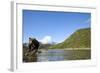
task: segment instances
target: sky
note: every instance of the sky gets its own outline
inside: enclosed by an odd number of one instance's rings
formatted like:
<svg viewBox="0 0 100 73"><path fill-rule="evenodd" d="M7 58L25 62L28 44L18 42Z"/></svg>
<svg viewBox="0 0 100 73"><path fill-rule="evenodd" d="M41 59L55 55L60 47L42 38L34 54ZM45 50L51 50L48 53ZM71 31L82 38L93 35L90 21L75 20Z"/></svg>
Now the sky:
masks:
<svg viewBox="0 0 100 73"><path fill-rule="evenodd" d="M35 38L39 41L45 44L48 43L54 42L59 43L65 40L66 39L73 33L78 29L85 28L87 28L91 26L91 13L87 13L73 12L61 12L51 11L47 11L31 10L23 10L23 43L29 42L28 41L29 37Z"/></svg>

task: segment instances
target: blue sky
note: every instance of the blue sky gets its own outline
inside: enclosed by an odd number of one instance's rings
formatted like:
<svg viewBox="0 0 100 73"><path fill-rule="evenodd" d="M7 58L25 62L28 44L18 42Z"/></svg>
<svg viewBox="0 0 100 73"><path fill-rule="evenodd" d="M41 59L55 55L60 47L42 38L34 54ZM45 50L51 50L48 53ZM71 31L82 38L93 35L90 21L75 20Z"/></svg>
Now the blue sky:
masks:
<svg viewBox="0 0 100 73"><path fill-rule="evenodd" d="M40 41L43 42L61 42L65 40L67 38L74 32L78 29L82 28L86 28L92 26L90 25L91 23L91 13L87 13L71 12L64 12L48 11L44 11L28 10L23 10L23 42L28 42L28 38L31 37L35 38Z"/></svg>

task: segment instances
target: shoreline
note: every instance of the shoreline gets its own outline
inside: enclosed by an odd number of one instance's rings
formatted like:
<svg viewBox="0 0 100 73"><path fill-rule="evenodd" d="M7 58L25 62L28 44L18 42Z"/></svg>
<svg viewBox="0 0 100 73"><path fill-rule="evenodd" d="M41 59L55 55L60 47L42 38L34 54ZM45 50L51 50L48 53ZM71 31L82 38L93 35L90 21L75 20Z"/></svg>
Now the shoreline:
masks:
<svg viewBox="0 0 100 73"><path fill-rule="evenodd" d="M39 49L40 51L43 50L91 50L91 48L67 48L63 49Z"/></svg>

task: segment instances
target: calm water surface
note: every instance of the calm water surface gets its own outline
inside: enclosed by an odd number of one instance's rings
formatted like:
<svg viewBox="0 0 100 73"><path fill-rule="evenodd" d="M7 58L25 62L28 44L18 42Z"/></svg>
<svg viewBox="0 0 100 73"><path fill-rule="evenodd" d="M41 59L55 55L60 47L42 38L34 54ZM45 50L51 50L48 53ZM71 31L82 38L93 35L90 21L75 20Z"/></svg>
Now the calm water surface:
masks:
<svg viewBox="0 0 100 73"><path fill-rule="evenodd" d="M91 50L41 50L41 53L37 54L37 57L35 61L38 62L52 61L57 61L70 60L80 60L91 59Z"/></svg>

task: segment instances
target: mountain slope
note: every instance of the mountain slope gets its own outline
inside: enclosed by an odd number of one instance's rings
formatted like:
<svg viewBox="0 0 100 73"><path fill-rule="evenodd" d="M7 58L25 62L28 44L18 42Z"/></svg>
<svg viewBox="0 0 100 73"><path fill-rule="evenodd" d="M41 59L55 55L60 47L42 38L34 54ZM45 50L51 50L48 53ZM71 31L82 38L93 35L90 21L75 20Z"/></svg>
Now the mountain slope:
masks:
<svg viewBox="0 0 100 73"><path fill-rule="evenodd" d="M58 48L58 49L61 48L90 48L91 44L91 34L90 30L92 29L88 28L83 28L85 29L80 29L75 32L67 39L61 43L55 45L50 47L51 49Z"/></svg>

